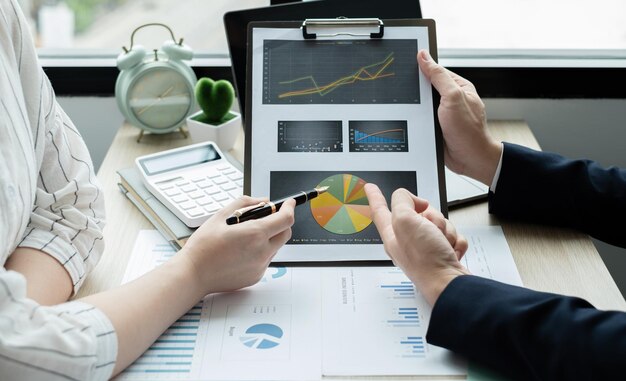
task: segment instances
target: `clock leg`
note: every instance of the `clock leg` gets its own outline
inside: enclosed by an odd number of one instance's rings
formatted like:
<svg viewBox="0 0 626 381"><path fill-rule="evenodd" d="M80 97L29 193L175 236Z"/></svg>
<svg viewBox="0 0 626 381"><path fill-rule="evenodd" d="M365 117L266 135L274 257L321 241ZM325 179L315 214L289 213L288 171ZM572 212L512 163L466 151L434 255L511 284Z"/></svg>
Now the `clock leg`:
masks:
<svg viewBox="0 0 626 381"><path fill-rule="evenodd" d="M141 130L139 135L137 139L137 143L140 143L140 141L142 138L144 134L144 130Z"/></svg>
<svg viewBox="0 0 626 381"><path fill-rule="evenodd" d="M185 139L188 137L187 131L182 127L180 127L179 130L181 134L182 134Z"/></svg>

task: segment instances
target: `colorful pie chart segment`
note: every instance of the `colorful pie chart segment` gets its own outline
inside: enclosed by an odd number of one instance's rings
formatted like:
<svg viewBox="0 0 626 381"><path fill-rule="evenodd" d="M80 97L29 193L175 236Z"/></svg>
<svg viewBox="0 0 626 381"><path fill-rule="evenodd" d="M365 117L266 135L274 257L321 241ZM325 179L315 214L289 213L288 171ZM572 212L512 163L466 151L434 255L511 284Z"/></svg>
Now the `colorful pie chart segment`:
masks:
<svg viewBox="0 0 626 381"><path fill-rule="evenodd" d="M364 189L365 181L358 177L350 174L337 174L327 178L318 184L318 187L327 186L329 187L328 191L313 199L310 203L311 211L314 218L319 225L328 231L337 234L352 234L360 232L372 223L368 201Z"/></svg>

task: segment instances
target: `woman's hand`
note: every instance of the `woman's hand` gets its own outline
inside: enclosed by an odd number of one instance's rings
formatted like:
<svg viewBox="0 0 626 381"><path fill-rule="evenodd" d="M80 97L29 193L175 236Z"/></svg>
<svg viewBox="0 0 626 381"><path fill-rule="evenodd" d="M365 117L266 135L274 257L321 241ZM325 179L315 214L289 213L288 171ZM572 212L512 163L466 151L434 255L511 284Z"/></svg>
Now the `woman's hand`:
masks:
<svg viewBox="0 0 626 381"><path fill-rule="evenodd" d="M206 290L206 294L216 292L230 291L249 286L254 284L260 280L275 254L291 237L291 227L294 222L294 214L295 200L289 200L284 203L279 211L269 216L232 225L227 225L225 221L235 210L257 204L265 200L245 196L228 205L214 215L202 225L198 229L189 239L177 256L189 259L194 274L200 285Z"/></svg>

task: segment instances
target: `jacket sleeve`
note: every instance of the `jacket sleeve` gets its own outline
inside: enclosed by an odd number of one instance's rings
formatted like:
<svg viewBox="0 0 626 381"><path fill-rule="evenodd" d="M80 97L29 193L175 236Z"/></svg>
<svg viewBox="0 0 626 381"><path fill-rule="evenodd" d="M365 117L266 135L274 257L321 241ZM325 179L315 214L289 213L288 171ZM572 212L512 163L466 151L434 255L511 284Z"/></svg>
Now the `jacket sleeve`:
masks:
<svg viewBox="0 0 626 381"><path fill-rule="evenodd" d="M67 381L108 380L113 372L117 354L117 336L108 318L97 308L81 302L70 302L51 307L40 306L26 297L26 282L23 276L16 272L0 269L0 379L4 380L53 381L58 380Z"/></svg>
<svg viewBox="0 0 626 381"><path fill-rule="evenodd" d="M626 356L626 312L600 311L582 299L534 291L474 276L460 276L451 282L436 302L433 310L426 340L431 344L444 347L465 356L470 360L497 371L509 377L522 380L545 379L599 379L612 379L623 372L623 360Z"/></svg>
<svg viewBox="0 0 626 381"><path fill-rule="evenodd" d="M495 193L489 193L489 211L499 216L523 221L568 227L576 229L611 244L626 247L626 236L623 232L622 225L608 222L608 218L612 215L621 218L626 215L626 170L614 167L604 168L597 163L589 160L570 160L556 154L538 151L505 142L501 170Z"/></svg>

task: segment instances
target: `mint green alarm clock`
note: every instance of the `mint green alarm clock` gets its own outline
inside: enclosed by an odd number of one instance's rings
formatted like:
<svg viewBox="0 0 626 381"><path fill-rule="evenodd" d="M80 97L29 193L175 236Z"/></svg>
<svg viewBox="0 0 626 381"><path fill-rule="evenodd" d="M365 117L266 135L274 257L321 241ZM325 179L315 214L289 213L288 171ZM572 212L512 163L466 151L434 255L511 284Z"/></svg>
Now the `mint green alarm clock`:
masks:
<svg viewBox="0 0 626 381"><path fill-rule="evenodd" d="M163 134L179 129L185 134L181 127L193 110L195 104L194 89L197 78L191 67L185 61L189 61L193 56L192 49L183 44L181 40L177 42L171 29L164 24L150 23L141 26L134 30L131 36L131 44L129 49L123 47L124 51L117 57L117 66L120 71L115 86L115 95L120 110L128 122L141 130L138 141L146 131L157 134ZM160 49L149 52L143 47L139 45L134 45L134 35L138 30L148 26L162 26L168 29L173 40L164 42Z"/></svg>

